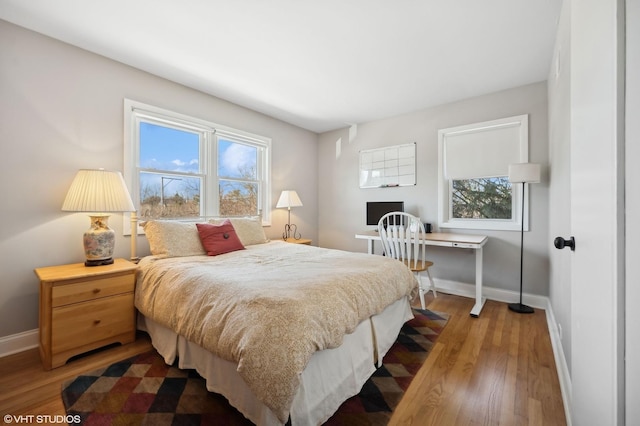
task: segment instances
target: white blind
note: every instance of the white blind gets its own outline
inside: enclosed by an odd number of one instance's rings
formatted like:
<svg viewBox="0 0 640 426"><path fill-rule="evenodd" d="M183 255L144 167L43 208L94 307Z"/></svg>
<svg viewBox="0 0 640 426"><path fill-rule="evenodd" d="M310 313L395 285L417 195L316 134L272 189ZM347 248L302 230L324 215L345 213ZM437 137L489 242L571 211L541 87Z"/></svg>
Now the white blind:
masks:
<svg viewBox="0 0 640 426"><path fill-rule="evenodd" d="M487 123L481 126L447 133L443 135L444 162L444 174L447 179L466 179L497 176L507 176L509 163L527 162L527 130L526 115Z"/></svg>

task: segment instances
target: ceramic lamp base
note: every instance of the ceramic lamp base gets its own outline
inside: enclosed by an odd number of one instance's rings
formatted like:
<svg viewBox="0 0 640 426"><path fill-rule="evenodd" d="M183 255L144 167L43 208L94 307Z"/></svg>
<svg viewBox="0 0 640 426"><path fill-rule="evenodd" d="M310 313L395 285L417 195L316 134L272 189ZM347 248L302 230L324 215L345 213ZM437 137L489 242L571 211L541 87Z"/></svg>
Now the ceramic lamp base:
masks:
<svg viewBox="0 0 640 426"><path fill-rule="evenodd" d="M97 266L111 264L113 263L113 254L115 243L115 233L112 229L108 227L108 220L109 216L105 215L90 216L91 222L91 228L84 233L83 241L86 260L85 266Z"/></svg>

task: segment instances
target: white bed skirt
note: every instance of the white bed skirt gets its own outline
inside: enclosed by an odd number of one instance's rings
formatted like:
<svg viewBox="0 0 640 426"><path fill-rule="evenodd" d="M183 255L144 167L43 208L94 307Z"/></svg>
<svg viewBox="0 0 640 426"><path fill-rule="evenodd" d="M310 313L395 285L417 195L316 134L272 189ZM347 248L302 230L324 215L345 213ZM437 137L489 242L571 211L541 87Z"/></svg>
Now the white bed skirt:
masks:
<svg viewBox="0 0 640 426"><path fill-rule="evenodd" d="M337 348L319 351L314 354L302 374L300 387L294 399L290 417L293 426L315 426L323 423L334 413L345 400L358 393L366 381L376 369L376 365L381 365L383 357L394 343L403 324L413 317L408 297L399 300L389 306L381 313L359 324L354 332L346 336L342 345ZM208 390L222 395L247 418L257 425L278 425L282 424L272 412L254 396L237 371L235 363L221 359L198 345L188 341L171 330L139 314L138 321L138 328L149 333L154 347L164 359L167 364L172 364L178 357L178 367L184 369L194 369L205 379Z"/></svg>

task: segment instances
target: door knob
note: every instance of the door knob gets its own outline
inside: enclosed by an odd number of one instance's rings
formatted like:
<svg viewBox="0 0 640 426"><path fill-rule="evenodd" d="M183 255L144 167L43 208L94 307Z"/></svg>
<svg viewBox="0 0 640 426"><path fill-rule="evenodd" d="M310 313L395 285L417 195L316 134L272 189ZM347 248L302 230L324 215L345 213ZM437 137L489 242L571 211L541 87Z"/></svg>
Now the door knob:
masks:
<svg viewBox="0 0 640 426"><path fill-rule="evenodd" d="M566 247L570 247L571 251L575 251L575 240L573 236L572 236L567 240L563 239L565 238L560 237L556 237L554 240L554 246L558 249L562 249Z"/></svg>

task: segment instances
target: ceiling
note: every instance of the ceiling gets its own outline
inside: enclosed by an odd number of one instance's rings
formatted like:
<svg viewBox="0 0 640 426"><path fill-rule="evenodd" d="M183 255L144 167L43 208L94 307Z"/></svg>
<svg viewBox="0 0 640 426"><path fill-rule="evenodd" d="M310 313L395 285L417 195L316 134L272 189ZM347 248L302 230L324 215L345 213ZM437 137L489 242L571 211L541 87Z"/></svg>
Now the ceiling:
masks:
<svg viewBox="0 0 640 426"><path fill-rule="evenodd" d="M562 0L318 0L108 0L0 0L0 18L71 44L318 133L355 124L393 116L525 84L546 80L552 56L556 28Z"/></svg>

